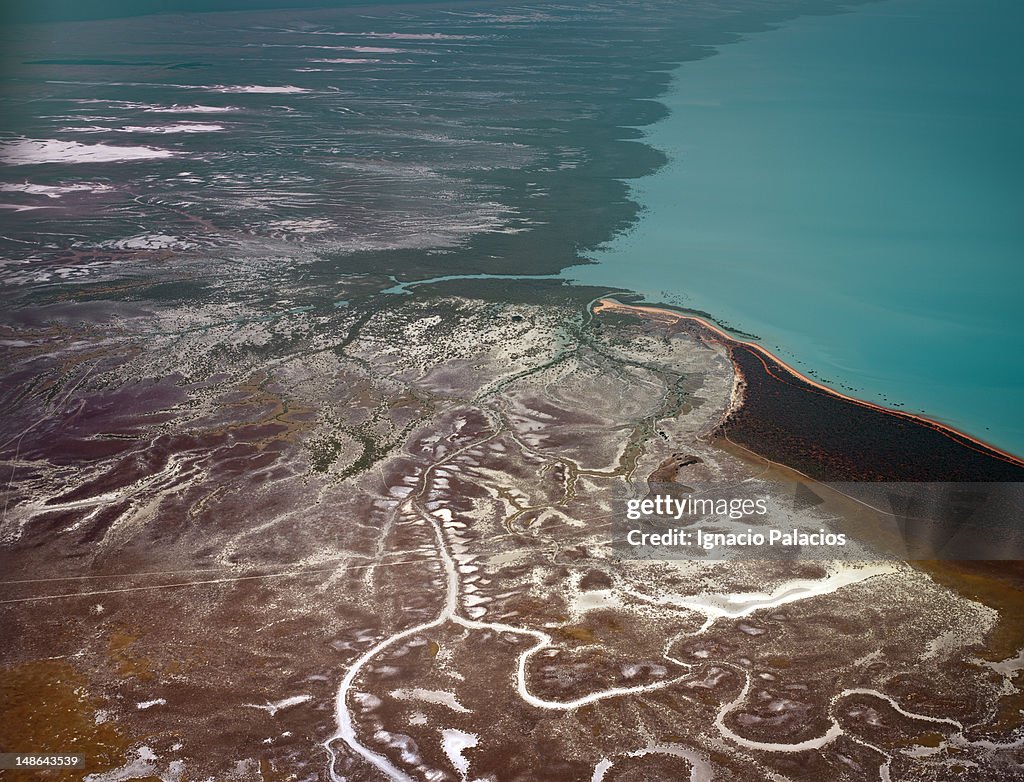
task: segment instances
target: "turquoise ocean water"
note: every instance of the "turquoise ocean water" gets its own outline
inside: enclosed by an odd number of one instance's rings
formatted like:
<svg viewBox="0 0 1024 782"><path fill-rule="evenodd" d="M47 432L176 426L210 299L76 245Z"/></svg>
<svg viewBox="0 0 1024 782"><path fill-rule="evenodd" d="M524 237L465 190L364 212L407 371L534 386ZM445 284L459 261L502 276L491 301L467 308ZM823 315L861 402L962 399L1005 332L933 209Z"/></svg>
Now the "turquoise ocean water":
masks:
<svg viewBox="0 0 1024 782"><path fill-rule="evenodd" d="M1023 5L1003 0L888 0L836 16L805 17L724 47L714 57L681 65L665 101L672 114L646 132L648 142L669 154L671 162L655 175L635 182L635 196L647 209L635 228L592 257L598 265L569 269L566 276L584 283L623 287L641 292L651 300L703 310L738 329L758 334L763 344L805 372L841 391L941 420L1019 454L1024 453L1024 360L1024 88Z"/></svg>

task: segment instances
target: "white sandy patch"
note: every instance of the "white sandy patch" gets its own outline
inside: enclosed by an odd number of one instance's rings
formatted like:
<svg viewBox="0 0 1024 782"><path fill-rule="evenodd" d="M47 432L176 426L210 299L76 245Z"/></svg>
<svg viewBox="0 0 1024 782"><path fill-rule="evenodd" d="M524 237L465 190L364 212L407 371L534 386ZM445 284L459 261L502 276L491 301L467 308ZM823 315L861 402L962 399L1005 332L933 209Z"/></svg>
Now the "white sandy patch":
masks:
<svg viewBox="0 0 1024 782"><path fill-rule="evenodd" d="M18 165L52 163L96 163L168 158L177 155L173 151L143 146L119 146L103 144L86 144L54 140L19 139L12 141L0 142L0 161L9 165Z"/></svg>
<svg viewBox="0 0 1024 782"><path fill-rule="evenodd" d="M64 185L40 185L28 183L0 183L0 191L9 192L21 192L33 195L41 195L51 198L59 198L65 194L77 192L109 192L113 190L111 186L100 183L79 183Z"/></svg>
<svg viewBox="0 0 1024 782"><path fill-rule="evenodd" d="M151 113L190 113L194 114L211 113L223 113L237 111L238 107L228 106L223 107L203 105L181 105L175 104L167 107L157 106L146 108L145 111Z"/></svg>
<svg viewBox="0 0 1024 782"><path fill-rule="evenodd" d="M337 228L336 224L327 219L319 218L303 218L305 219L283 220L279 220L273 221L267 224L267 228L272 231L296 234L315 234L328 232Z"/></svg>
<svg viewBox="0 0 1024 782"><path fill-rule="evenodd" d="M312 700L312 696L307 694L288 697L275 702L267 702L261 705L257 704L242 704L246 707L258 709L267 711L271 716L275 716L277 712L287 708L307 702Z"/></svg>
<svg viewBox="0 0 1024 782"><path fill-rule="evenodd" d="M158 126L126 126L121 128L116 132L136 133L160 133L164 134L183 133L194 133L217 132L222 131L225 129L222 125L210 123L175 123L177 124Z"/></svg>
<svg viewBox="0 0 1024 782"><path fill-rule="evenodd" d="M832 565L824 578L811 580L797 579L781 583L770 593L705 593L689 596L668 595L652 597L630 589L619 590L624 593L653 604L682 606L699 612L708 617L709 623L723 617L738 618L750 615L758 611L833 593L847 586L896 572L896 568L891 563L876 563L854 564L837 562Z"/></svg>
<svg viewBox="0 0 1024 782"><path fill-rule="evenodd" d="M621 603L612 589L602 589L600 590L590 590L578 593L573 597L570 609L573 615L580 615L589 611L621 607Z"/></svg>
<svg viewBox="0 0 1024 782"><path fill-rule="evenodd" d="M997 662L987 661L977 658L972 659L973 663L986 667L994 671L1007 678L1014 678L1020 670L1024 670L1024 648L1022 648L1015 657Z"/></svg>
<svg viewBox="0 0 1024 782"><path fill-rule="evenodd" d="M479 740L478 735L456 729L443 729L442 734L442 746L446 755L463 780L467 780L469 769L469 761L463 754L464 750L477 746Z"/></svg>
<svg viewBox="0 0 1024 782"><path fill-rule="evenodd" d="M354 64L377 63L384 62L378 58L324 58L322 59L313 59L309 62L328 64Z"/></svg>
<svg viewBox="0 0 1024 782"><path fill-rule="evenodd" d="M133 125L118 127L110 127L97 125L87 126L74 126L64 127L59 130L64 133L86 133L95 134L118 133L174 134L183 133L194 133L217 132L225 130L223 125L211 123L196 123L180 122L167 125L149 125L145 126Z"/></svg>
<svg viewBox="0 0 1024 782"><path fill-rule="evenodd" d="M98 246L126 250L153 249L192 249L199 246L193 243L175 236L162 234L144 234L122 239L103 242Z"/></svg>
<svg viewBox="0 0 1024 782"><path fill-rule="evenodd" d="M410 689L397 689L391 692L391 696L399 700L416 700L445 706L453 711L461 713L470 713L468 709L461 704L454 693L446 691L432 690L421 688L414 688Z"/></svg>
<svg viewBox="0 0 1024 782"><path fill-rule="evenodd" d="M303 88L291 85L270 86L262 85L219 85L208 88L212 92L235 94L297 94L310 92L308 88Z"/></svg>
<svg viewBox="0 0 1024 782"><path fill-rule="evenodd" d="M354 36L370 38L401 40L461 40L478 39L485 36L461 34L429 33L372 32L322 31L317 31L312 34L319 34L341 36Z"/></svg>
<svg viewBox="0 0 1024 782"><path fill-rule="evenodd" d="M135 750L137 757L120 768L103 773L90 774L84 777L85 782L123 782L153 775L155 768L156 755L148 746L142 746Z"/></svg>

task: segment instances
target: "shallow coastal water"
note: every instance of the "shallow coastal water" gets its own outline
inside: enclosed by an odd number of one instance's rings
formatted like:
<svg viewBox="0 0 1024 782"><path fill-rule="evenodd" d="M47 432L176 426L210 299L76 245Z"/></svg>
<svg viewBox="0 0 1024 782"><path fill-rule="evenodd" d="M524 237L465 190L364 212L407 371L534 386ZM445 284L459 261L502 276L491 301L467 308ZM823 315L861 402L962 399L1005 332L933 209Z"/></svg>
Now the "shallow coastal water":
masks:
<svg viewBox="0 0 1024 782"><path fill-rule="evenodd" d="M864 6L844 15L803 17L721 49L715 57L681 65L666 101L672 114L646 132L646 140L669 155L671 162L658 174L635 182L635 195L647 209L636 228L593 256L599 265L571 269L567 275L579 282L635 289L652 299L708 312L737 329L756 333L765 345L809 375L849 394L938 418L1008 450L1024 453L1024 421L1015 397L1024 384L1024 368L1017 359L1024 326L1019 307L1024 275L1019 263L1024 231L1020 215L1024 162L1018 146L1024 127L1024 87L1009 75L1024 72L1024 53L1014 40L1024 9L1002 0L980 2L897 0Z"/></svg>

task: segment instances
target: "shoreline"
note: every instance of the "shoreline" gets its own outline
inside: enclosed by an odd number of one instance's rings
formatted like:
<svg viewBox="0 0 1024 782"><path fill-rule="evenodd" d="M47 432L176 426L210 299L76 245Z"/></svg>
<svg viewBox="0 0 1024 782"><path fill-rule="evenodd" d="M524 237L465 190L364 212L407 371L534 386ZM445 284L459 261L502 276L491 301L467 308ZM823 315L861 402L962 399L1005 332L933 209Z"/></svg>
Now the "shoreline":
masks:
<svg viewBox="0 0 1024 782"><path fill-rule="evenodd" d="M842 393L806 376L759 344L734 337L715 324L698 316L677 312L666 307L624 304L611 297L600 297L592 306L592 313L608 312L637 315L669 324L697 327L704 336L728 348L738 379L747 384L744 396L722 421L723 430L743 410L751 405L749 367L743 366L737 352L742 351L758 361L764 373L777 383L789 386L799 391L820 395L835 403L856 407L941 436L956 446L964 448L985 459L995 460L1021 472L1024 480L1024 459L955 428L914 413L896 410ZM739 442L762 456L761 449Z"/></svg>
<svg viewBox="0 0 1024 782"><path fill-rule="evenodd" d="M975 38L954 35L978 14L947 0L932 4L899 0L887 16L864 4L833 16L804 16L720 49L714 57L683 65L664 101L670 115L645 130L644 140L668 154L670 164L634 184L635 199L646 207L640 224L590 255L598 264L567 274L580 284L627 288L642 295L646 303L661 303L755 333L760 343L827 385L883 407L915 413L1017 457L1024 457L1024 424L1013 391L1024 383L1021 364L1013 359L1024 330L1012 293L1022 284L1014 251L1023 237L1002 196L1021 179L1010 164L974 181L970 172L990 171L976 138L991 138L995 149L1013 141L989 110L992 105L1018 105L998 85L990 92L973 89L1018 60L1018 49L1006 33L1020 10L986 5ZM955 38L960 57L970 63L971 80L961 81L963 72L932 43ZM848 69L861 45L878 49L870 69ZM965 191L942 174L951 164L974 184ZM941 123L952 105L963 122Z"/></svg>

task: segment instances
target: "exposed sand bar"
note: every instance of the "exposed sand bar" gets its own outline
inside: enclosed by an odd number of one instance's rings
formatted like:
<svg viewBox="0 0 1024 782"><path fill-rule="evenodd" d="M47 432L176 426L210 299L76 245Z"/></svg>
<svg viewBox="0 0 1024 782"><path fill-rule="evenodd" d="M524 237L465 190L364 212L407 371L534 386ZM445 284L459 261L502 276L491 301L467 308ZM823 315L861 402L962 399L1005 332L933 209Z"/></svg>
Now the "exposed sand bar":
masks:
<svg viewBox="0 0 1024 782"><path fill-rule="evenodd" d="M595 313L607 312L634 315L670 326L677 325L696 328L704 337L720 343L729 349L740 375L742 370L737 361L736 351L741 350L759 360L767 374L780 383L800 386L802 390L821 395L933 431L961 446L966 447L984 457L998 460L1016 469L1024 469L1023 459L949 426L918 415L885 407L844 394L808 377L757 343L743 340L733 336L706 319L695 315L676 312L666 308L641 305L628 305L611 298L602 298L592 307Z"/></svg>

